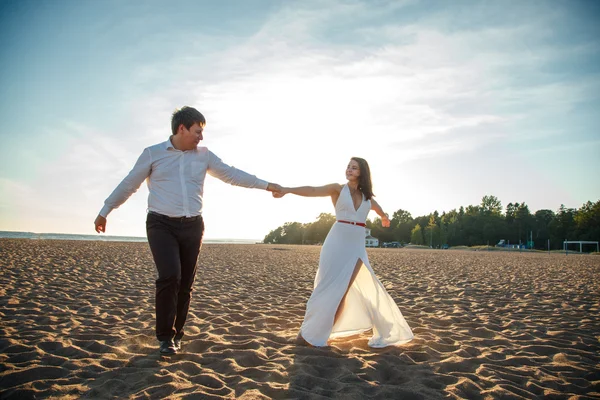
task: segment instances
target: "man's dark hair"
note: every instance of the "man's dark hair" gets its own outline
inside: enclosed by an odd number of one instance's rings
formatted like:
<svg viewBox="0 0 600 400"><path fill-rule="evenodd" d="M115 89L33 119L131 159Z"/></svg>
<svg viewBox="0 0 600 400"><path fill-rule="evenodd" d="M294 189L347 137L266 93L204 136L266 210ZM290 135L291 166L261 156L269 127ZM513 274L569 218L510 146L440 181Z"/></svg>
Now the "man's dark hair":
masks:
<svg viewBox="0 0 600 400"><path fill-rule="evenodd" d="M199 111L192 107L185 106L175 111L172 116L172 134L176 136L178 128L182 123L187 130L196 123L203 127L206 125L206 121L203 115Z"/></svg>

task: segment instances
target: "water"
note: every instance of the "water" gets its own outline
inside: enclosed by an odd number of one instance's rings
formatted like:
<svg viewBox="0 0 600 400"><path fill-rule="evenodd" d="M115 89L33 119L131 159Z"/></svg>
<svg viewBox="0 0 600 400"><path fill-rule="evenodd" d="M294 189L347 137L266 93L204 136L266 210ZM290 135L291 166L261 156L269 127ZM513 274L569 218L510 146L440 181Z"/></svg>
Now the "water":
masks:
<svg viewBox="0 0 600 400"><path fill-rule="evenodd" d="M80 240L103 241L140 242L147 242L147 237L123 236L115 236L100 234L95 235L73 234L49 233L17 232L15 231L0 231L0 238L14 238L23 239L46 240ZM210 239L208 238L203 240L203 243L210 244L253 244L262 241L259 239L233 239L229 238L221 239Z"/></svg>

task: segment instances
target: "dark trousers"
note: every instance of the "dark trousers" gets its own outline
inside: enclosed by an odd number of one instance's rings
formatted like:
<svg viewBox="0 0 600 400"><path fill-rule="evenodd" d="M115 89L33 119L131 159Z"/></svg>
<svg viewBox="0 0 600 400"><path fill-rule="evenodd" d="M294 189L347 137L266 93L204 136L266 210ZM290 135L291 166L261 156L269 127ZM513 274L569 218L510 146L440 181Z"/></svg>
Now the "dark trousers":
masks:
<svg viewBox="0 0 600 400"><path fill-rule="evenodd" d="M161 341L175 338L180 339L184 334L183 329L187 316L191 299L191 295L197 267L197 262L204 231L204 224L201 216L194 220L176 219L148 212L146 224L147 235L149 244L158 272L158 278L156 282L156 296L155 300L156 314L156 337Z"/></svg>

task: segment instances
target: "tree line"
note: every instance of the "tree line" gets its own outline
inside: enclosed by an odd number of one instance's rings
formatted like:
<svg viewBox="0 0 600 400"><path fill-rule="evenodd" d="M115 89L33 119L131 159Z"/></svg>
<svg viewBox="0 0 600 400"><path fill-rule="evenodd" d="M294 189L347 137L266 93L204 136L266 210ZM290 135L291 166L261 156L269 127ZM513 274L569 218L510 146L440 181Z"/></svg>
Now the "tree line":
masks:
<svg viewBox="0 0 600 400"><path fill-rule="evenodd" d="M561 249L565 240L577 240L600 241L600 200L594 203L588 201L578 209L568 208L563 205L556 211L544 209L532 213L526 203L509 203L504 210L498 197L487 195L482 198L480 205L471 205L440 214L437 210L432 213L414 218L408 211L400 209L392 214L390 228L382 228L380 218L366 220L367 227L371 229L371 235L379 239L380 243L395 241L405 244L427 245L436 248L444 245L459 246L495 245L502 239L513 244L528 244L537 249L546 249L550 241L550 249ZM328 213L321 213L315 222L310 223L288 222L267 234L262 242L277 244L321 244L335 221L335 216Z"/></svg>

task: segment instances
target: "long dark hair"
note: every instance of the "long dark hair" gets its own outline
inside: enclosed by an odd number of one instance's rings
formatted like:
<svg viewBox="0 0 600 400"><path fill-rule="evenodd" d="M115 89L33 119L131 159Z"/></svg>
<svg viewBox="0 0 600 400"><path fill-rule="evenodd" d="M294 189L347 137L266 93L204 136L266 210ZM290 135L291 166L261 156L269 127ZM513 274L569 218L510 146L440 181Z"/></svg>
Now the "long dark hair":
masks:
<svg viewBox="0 0 600 400"><path fill-rule="evenodd" d="M362 158L357 157L353 157L350 159L355 161L359 164L360 174L358 188L365 196L366 200L370 200L374 195L372 189L372 185L370 168L366 160Z"/></svg>

